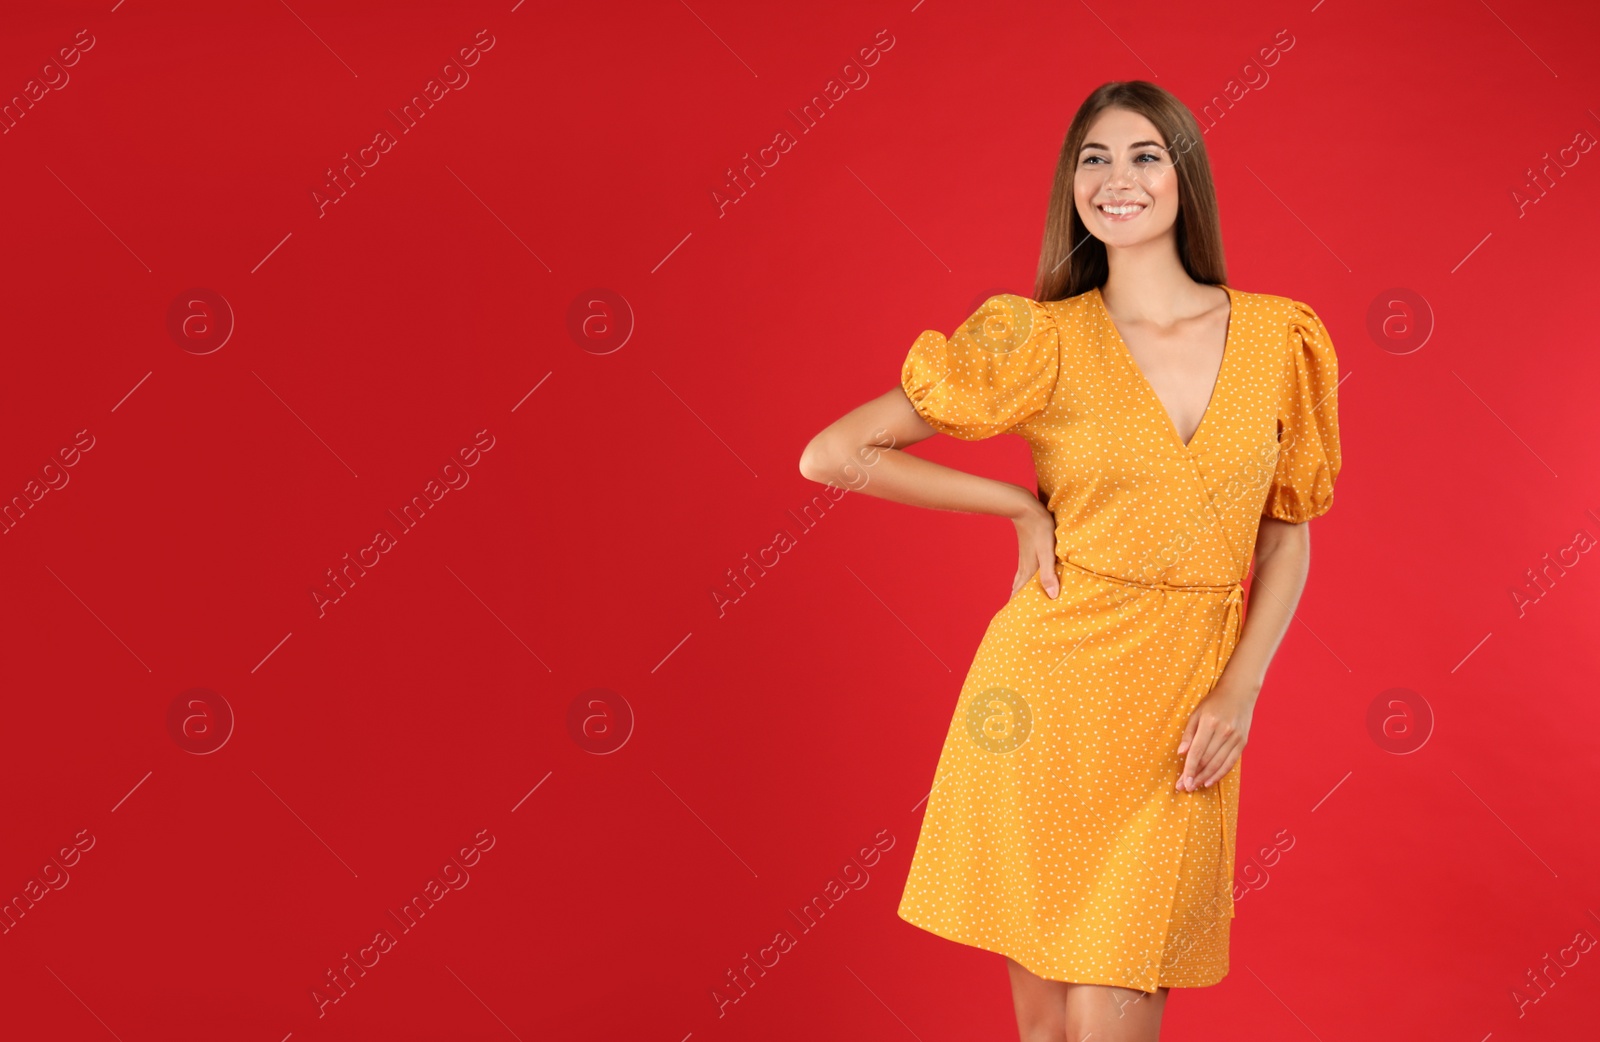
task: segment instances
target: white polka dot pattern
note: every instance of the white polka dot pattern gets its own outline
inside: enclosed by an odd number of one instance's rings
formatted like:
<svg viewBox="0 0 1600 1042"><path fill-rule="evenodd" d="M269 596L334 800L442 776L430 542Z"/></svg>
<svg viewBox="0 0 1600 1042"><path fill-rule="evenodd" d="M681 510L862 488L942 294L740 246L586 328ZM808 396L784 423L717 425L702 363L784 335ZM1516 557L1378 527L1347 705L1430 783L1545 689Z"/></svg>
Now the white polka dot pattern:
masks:
<svg viewBox="0 0 1600 1042"><path fill-rule="evenodd" d="M1221 369L1202 423L1186 445L1117 331L1097 290L1044 304L1008 293L991 299L949 338L931 329L918 336L902 366L902 387L920 415L937 430L968 441L1013 432L1029 440L1043 493L1056 520L1059 598L1051 600L1035 576L992 618L968 673L946 737L898 915L940 936L1007 955L1042 978L1152 990L1213 985L1227 974L1241 759L1217 784L1191 793L1175 790L1184 759L1175 752L1188 716L1218 678L1240 635L1242 586L1262 516L1302 523L1329 510L1340 465L1334 348L1316 312L1297 300L1224 288L1232 301Z"/></svg>

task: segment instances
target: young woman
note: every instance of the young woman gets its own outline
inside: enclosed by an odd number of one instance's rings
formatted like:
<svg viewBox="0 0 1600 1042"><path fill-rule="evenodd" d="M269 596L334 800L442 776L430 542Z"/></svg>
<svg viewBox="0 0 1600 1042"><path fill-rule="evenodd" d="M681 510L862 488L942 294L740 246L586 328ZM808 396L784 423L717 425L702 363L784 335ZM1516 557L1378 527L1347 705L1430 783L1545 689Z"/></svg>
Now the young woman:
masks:
<svg viewBox="0 0 1600 1042"><path fill-rule="evenodd" d="M994 295L950 337L927 330L912 343L898 387L838 419L806 446L800 471L813 480L844 485L859 452L878 453L870 481L850 488L915 506L1006 516L1015 524L1020 558L1009 601L992 619L967 676L942 750L898 915L940 936L1005 955L1022 1039L1156 1040L1169 988L1212 986L1227 974L1241 754L1264 677L1308 577L1308 521L1329 510L1340 465L1334 348L1318 315L1302 301L1227 287L1215 195L1201 134L1191 111L1159 86L1137 81L1104 84L1089 96L1071 122L1054 181L1034 296ZM1038 475L1038 491L954 470L899 450L939 432L970 441L1010 432L1029 440ZM1254 561L1251 607L1244 621L1241 581Z"/></svg>

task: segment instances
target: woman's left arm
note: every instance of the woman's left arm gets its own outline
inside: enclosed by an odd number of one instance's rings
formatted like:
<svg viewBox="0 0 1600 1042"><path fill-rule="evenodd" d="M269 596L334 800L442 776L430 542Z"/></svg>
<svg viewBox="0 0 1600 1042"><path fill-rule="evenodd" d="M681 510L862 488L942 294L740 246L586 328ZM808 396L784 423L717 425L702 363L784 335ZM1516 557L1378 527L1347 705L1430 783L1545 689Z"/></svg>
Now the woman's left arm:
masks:
<svg viewBox="0 0 1600 1042"><path fill-rule="evenodd" d="M1263 516L1258 530L1250 602L1238 644L1213 689L1203 698L1189 720L1177 752L1187 756L1177 788L1189 791L1212 785L1235 765L1247 741L1253 710L1270 663L1285 634L1307 580L1309 565L1309 522L1293 523Z"/></svg>

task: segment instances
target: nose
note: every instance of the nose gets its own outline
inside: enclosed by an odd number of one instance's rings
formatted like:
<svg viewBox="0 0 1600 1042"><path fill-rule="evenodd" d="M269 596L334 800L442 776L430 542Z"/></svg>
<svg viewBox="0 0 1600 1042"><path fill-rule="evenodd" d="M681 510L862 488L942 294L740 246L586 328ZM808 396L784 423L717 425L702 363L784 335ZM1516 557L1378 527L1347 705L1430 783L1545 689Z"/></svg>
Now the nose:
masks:
<svg viewBox="0 0 1600 1042"><path fill-rule="evenodd" d="M1098 191L1106 196L1146 198L1151 194L1150 171L1137 163L1133 157L1125 157L1100 165L1102 181Z"/></svg>
<svg viewBox="0 0 1600 1042"><path fill-rule="evenodd" d="M1105 183L1108 188L1122 188L1135 186L1137 182L1135 176L1134 165L1131 159L1115 160L1108 168Z"/></svg>

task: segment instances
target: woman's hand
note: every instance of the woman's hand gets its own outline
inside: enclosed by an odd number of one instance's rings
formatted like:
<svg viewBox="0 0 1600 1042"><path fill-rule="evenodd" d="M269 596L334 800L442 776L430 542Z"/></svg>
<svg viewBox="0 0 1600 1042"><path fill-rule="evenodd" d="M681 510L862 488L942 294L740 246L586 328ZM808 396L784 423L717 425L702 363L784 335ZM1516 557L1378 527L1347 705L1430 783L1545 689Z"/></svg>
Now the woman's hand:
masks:
<svg viewBox="0 0 1600 1042"><path fill-rule="evenodd" d="M1051 599L1059 595L1059 579L1056 573L1055 534L1055 519L1047 507L1034 496L1029 496L1029 504L1021 515L1013 518L1017 532L1019 548L1019 563L1013 586L1013 595L1036 574L1040 577L1042 588Z"/></svg>
<svg viewBox="0 0 1600 1042"><path fill-rule="evenodd" d="M1224 677L1200 702L1188 720L1177 754L1187 754L1182 773L1176 785L1177 790L1193 792L1197 787L1209 787L1227 773L1238 760L1247 740L1258 690L1252 685L1230 680L1224 670Z"/></svg>

